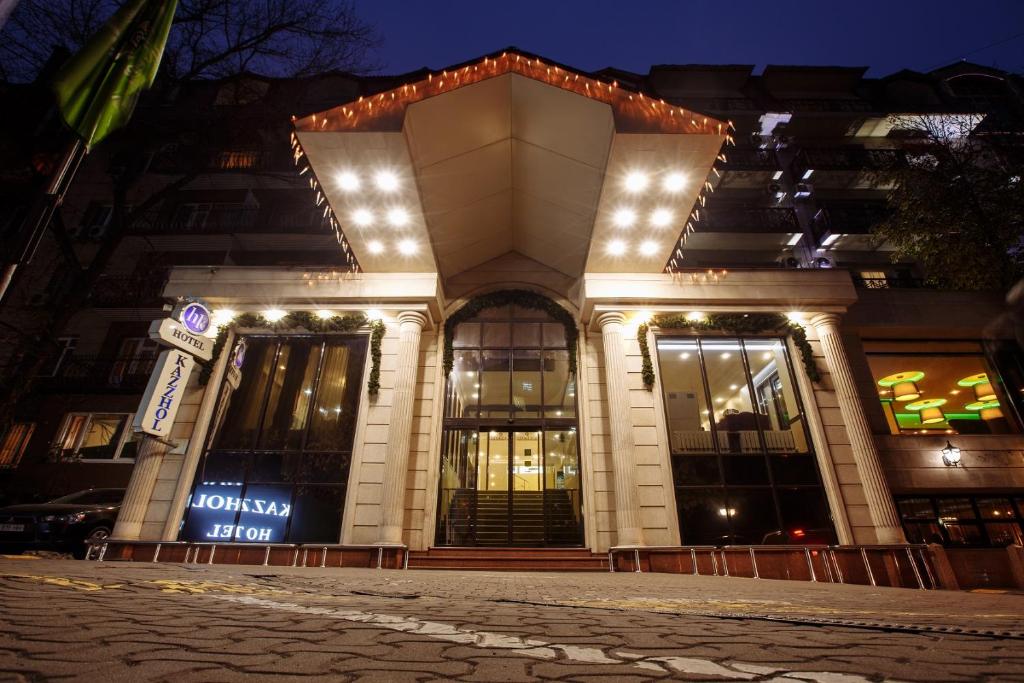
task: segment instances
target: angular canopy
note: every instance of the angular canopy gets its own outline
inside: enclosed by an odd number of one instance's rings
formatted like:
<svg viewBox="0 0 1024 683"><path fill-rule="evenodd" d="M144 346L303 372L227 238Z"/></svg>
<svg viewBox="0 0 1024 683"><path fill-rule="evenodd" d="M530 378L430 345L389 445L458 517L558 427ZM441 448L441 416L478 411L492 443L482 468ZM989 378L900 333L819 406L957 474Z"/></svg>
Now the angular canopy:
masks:
<svg viewBox="0 0 1024 683"><path fill-rule="evenodd" d="M661 272L672 255L727 133L728 125L517 52L510 51L295 121L297 159L305 153L317 190L321 190L361 268L369 272L438 272L448 278L509 252L517 252L575 279L585 272Z"/></svg>

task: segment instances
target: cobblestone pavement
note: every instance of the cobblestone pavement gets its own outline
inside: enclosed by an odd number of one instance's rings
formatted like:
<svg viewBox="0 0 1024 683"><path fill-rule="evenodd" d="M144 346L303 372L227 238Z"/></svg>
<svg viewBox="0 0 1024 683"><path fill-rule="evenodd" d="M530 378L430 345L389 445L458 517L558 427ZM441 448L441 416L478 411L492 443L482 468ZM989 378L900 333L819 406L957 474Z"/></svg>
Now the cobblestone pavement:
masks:
<svg viewBox="0 0 1024 683"><path fill-rule="evenodd" d="M1024 680L1024 596L1010 593L956 593L657 574L444 572L75 562L45 559L0 559L0 680L149 681L285 680L303 675L341 681L584 681L698 680L845 683L886 680L915 681Z"/></svg>

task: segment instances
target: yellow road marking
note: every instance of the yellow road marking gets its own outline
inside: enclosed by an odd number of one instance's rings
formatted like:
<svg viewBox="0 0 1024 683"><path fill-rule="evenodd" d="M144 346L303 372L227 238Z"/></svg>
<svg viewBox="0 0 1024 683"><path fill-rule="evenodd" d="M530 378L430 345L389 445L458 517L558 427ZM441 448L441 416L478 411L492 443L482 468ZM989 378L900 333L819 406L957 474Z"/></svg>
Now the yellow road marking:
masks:
<svg viewBox="0 0 1024 683"><path fill-rule="evenodd" d="M277 595L290 594L288 590L274 588L259 584L234 584L216 581L198 581L164 579L145 582L159 586L162 592L196 594L211 592L217 592L256 595Z"/></svg>
<svg viewBox="0 0 1024 683"><path fill-rule="evenodd" d="M42 559L38 556L32 555L16 555L0 554L0 559L17 560L37 560Z"/></svg>
<svg viewBox="0 0 1024 683"><path fill-rule="evenodd" d="M115 589L123 587L124 584L108 584L106 585L88 581L63 577L36 575L14 574L0 574L1 578L26 579L56 586L73 588L77 590L86 591L99 591L105 589Z"/></svg>

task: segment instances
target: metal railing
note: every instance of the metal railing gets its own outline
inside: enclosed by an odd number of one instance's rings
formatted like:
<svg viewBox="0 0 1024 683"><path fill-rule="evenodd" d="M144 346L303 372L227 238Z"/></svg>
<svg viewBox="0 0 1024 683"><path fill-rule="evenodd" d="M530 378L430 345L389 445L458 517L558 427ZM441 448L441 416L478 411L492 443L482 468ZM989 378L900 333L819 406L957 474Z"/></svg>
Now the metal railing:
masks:
<svg viewBox="0 0 1024 683"><path fill-rule="evenodd" d="M213 207L208 210L189 212L176 212L169 214L164 209L147 213L136 218L129 227L132 234L222 234L245 233L292 233L307 234L330 233L330 228L320 211L304 208L288 211L263 210L259 208Z"/></svg>
<svg viewBox="0 0 1024 683"><path fill-rule="evenodd" d="M917 289L925 287L925 282L923 278L903 277L898 276L894 277L865 277L854 275L852 276L855 287L865 289Z"/></svg>
<svg viewBox="0 0 1024 683"><path fill-rule="evenodd" d="M775 150L769 149L741 148L732 148L725 151L726 162L720 166L723 171L760 171L773 172L779 169Z"/></svg>
<svg viewBox="0 0 1024 683"><path fill-rule="evenodd" d="M814 217L815 228L820 236L825 233L854 234L862 235L870 234L872 227L885 219L888 215L888 209L883 206L842 206L832 205L820 209Z"/></svg>
<svg viewBox="0 0 1024 683"><path fill-rule="evenodd" d="M145 388L157 358L82 356L71 356L63 359L55 372L51 375L37 377L38 381L51 388L66 391L81 391L85 392L111 390L140 391Z"/></svg>
<svg viewBox="0 0 1024 683"><path fill-rule="evenodd" d="M799 151L793 160L793 169L798 178L808 170L827 171L881 172L898 168L906 164L906 157L904 151L899 149L867 149L855 147L838 148L804 148Z"/></svg>
<svg viewBox="0 0 1024 683"><path fill-rule="evenodd" d="M158 271L147 277L129 276L100 276L89 291L89 301L93 306L102 308L139 307L160 307L163 303L162 292L169 276L166 271Z"/></svg>
<svg viewBox="0 0 1024 683"><path fill-rule="evenodd" d="M927 546L923 545L855 545L845 546L739 545L733 546L632 547L611 548L608 552L610 573L616 571L616 557L621 559L619 571L645 572L655 572L682 573L697 575L786 580L913 588L928 590L939 588Z"/></svg>
<svg viewBox="0 0 1024 683"><path fill-rule="evenodd" d="M698 230L710 232L748 232L752 233L799 232L800 228L794 210L790 208L764 208L716 207L704 210L697 226Z"/></svg>

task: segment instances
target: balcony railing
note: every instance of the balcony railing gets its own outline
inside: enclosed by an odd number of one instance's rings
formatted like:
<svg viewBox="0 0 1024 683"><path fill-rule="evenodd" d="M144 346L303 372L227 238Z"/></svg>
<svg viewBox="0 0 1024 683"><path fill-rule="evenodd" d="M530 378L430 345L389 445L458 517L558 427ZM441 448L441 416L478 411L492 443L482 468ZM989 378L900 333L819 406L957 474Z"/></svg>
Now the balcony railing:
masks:
<svg viewBox="0 0 1024 683"><path fill-rule="evenodd" d="M145 388L157 358L82 356L71 356L63 359L54 374L37 378L46 388L56 391L86 393L111 391L133 393L141 392Z"/></svg>
<svg viewBox="0 0 1024 683"><path fill-rule="evenodd" d="M870 234L872 227L885 219L889 213L885 207L865 206L850 207L836 206L830 206L819 210L815 217L815 228L819 236L829 233L834 234L848 234L863 235Z"/></svg>
<svg viewBox="0 0 1024 683"><path fill-rule="evenodd" d="M138 307L143 308L158 307L163 304L162 292L168 278L168 273L162 269L146 277L131 276L121 277L101 276L93 286L89 296L90 303L95 307L104 308Z"/></svg>
<svg viewBox="0 0 1024 683"><path fill-rule="evenodd" d="M794 210L789 208L734 208L717 207L703 211L701 219L697 226L698 230L711 232L758 233L784 233L799 232L800 228Z"/></svg>
<svg viewBox="0 0 1024 683"><path fill-rule="evenodd" d="M170 216L164 211L158 211L140 216L131 224L131 232L135 234L203 234L268 233L329 234L331 231L320 211L309 208L289 212L277 212L258 209L224 209L216 208L201 212L179 212Z"/></svg>
<svg viewBox="0 0 1024 683"><path fill-rule="evenodd" d="M824 171L846 171L868 173L876 173L893 170L907 164L904 150L894 149L867 149L852 147L850 148L805 148L800 150L793 161L793 170L797 177L802 177L807 170Z"/></svg>
<svg viewBox="0 0 1024 683"><path fill-rule="evenodd" d="M900 276L890 277L865 277L853 275L853 282L856 287L864 289L917 289L925 287L925 282L923 278L904 277Z"/></svg>
<svg viewBox="0 0 1024 683"><path fill-rule="evenodd" d="M726 162L720 166L723 171L760 171L773 172L779 169L775 150L767 149L733 148L725 150Z"/></svg>

